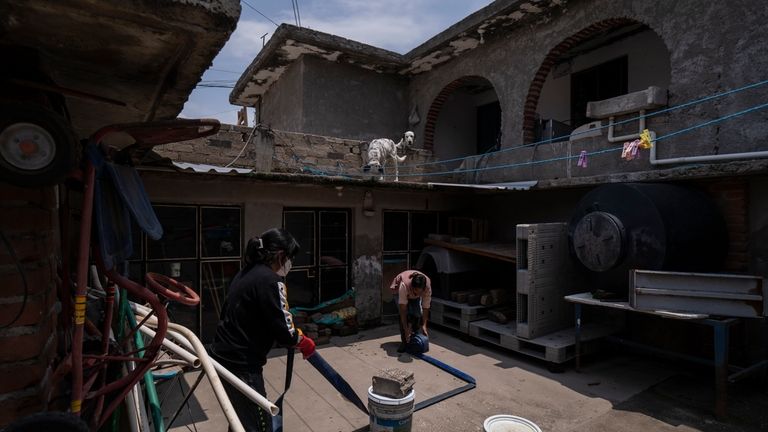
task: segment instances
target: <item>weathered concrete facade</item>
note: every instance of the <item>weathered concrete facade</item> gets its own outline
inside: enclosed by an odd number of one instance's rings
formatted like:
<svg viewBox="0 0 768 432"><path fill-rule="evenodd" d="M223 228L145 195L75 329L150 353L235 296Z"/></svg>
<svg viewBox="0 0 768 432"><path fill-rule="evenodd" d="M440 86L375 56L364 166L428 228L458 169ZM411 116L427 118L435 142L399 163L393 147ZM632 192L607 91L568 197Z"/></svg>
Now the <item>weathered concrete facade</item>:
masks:
<svg viewBox="0 0 768 432"><path fill-rule="evenodd" d="M372 107L380 102L386 107L377 114L381 124L402 122L402 118L418 111L420 121L412 123L417 145L441 154L445 134L438 130L445 103L465 86L467 77L481 77L490 83L501 107L500 150L475 164L483 170L475 181L539 180L590 177L633 172L653 172L671 165L649 163L647 156L627 164L618 157L620 142L609 143L604 136L521 148L535 140L536 117L550 118L569 111L568 78L614 57L627 57L626 92L640 91L655 84L668 92L667 105L674 106L763 80L760 72L768 61L761 28L768 14L760 1L716 2L645 0L501 1L482 9L403 56L329 35L284 25L273 37L272 48L259 55L231 94L233 102L246 105L261 97L265 103L281 94L277 89L297 64L324 63L329 67L356 68L361 84L370 71L409 79L407 102L398 115L391 113L385 98L371 98L370 88L361 93ZM768 90L763 87L649 118L647 127L665 140L657 142L657 159L756 151L764 148L764 139L768 132L765 109L666 139L665 135L760 104ZM301 98L305 127L317 128L319 124L335 124L336 129L322 132L343 137L358 134L365 122L347 123L341 108L327 109L338 96L362 90L332 82L316 82L321 88L319 98ZM587 169L576 168L577 157L582 150L594 154ZM624 132L637 127L634 123L625 127ZM299 59L314 56L312 61ZM293 41L302 37L301 45Z"/></svg>
<svg viewBox="0 0 768 432"><path fill-rule="evenodd" d="M331 67L356 68L361 81L372 69L382 76L396 76L407 80L407 102L398 117L408 116L408 124L416 134L416 146L432 151L436 160L475 156L420 168L430 172L445 172L444 176L430 175L426 180L483 183L534 180L537 188L592 187L605 183L639 181L682 182L710 192L728 220L731 242L728 269L744 269L765 274L765 252L758 245L768 240L768 231L762 214L767 198L760 193L768 166L765 154L751 155L768 148L768 109L763 109L768 92L763 71L768 65L768 52L763 30L768 11L762 1L719 2L646 0L499 0L480 10L403 56L334 36L283 25L241 78L231 95L231 102L249 106L261 98L264 103L277 96L283 78L307 57ZM638 159L627 160L620 157L623 144L635 138L607 139L608 114L586 119L586 106L577 104L580 91L589 86L578 80L614 61L624 65L603 73L596 82L618 79L619 96L658 87L664 100L647 106L646 127L658 138L652 151L642 150ZM477 123L472 111L496 98L501 118L497 151L481 155L459 143L472 140ZM545 141L539 119L570 123L564 135L592 120L599 120L597 132L554 142ZM331 111L316 108L332 103L333 96L349 89L320 81L328 95L315 100L303 99L302 112L326 122ZM564 219L568 205L559 212L543 201L538 220ZM617 128L616 135L637 134L639 123L633 120ZM626 111L616 110L616 121L637 119L640 108ZM570 188L557 203L576 203L580 193ZM381 122L398 121L389 110L380 111ZM340 136L359 132L357 123L335 133ZM576 165L582 151L589 155L586 168ZM488 215L500 224L511 218ZM720 159L689 159L727 155ZM728 91L753 86L725 96ZM347 124L339 117L337 125Z"/></svg>
<svg viewBox="0 0 768 432"><path fill-rule="evenodd" d="M326 184L313 184L305 178L288 181L279 177L256 177L244 175L214 175L171 172L145 171L141 174L152 203L171 204L224 205L242 206L243 212L243 235L246 240L270 228L283 226L283 211L288 208L339 208L350 209L351 248L350 255L352 273L350 282L357 292L356 302L360 319L363 323L378 322L381 316L382 302L382 210L410 210L449 211L461 207L461 202L467 195L436 193L425 188L401 187L377 187L375 183L366 183L341 180ZM364 212L363 203L366 193L370 193L374 203L373 212ZM194 194L178 192L181 190L194 190Z"/></svg>

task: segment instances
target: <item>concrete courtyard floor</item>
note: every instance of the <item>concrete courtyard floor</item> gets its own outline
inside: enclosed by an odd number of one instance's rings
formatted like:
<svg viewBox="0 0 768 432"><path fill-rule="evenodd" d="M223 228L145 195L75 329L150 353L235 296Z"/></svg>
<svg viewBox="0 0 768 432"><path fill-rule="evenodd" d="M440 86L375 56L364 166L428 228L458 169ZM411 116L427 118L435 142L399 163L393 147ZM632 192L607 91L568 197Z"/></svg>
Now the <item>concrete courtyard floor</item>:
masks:
<svg viewBox="0 0 768 432"><path fill-rule="evenodd" d="M494 414L511 414L532 420L545 432L586 431L768 431L768 395L764 381L751 379L729 388L729 417L719 421L710 413L714 398L713 371L626 353L607 353L590 357L577 373L570 364L563 373L550 372L545 363L520 354L462 340L454 333L433 329L430 333L430 355L474 377L477 381L476 388L413 413L413 431L483 431L483 420ZM396 367L414 371L416 381L416 402L462 386L464 382L423 361L395 351L400 340L397 327L391 324L346 337L333 337L330 344L319 347L319 352L349 383L363 401L367 402L367 390L377 370ZM369 418L340 396L314 368L297 355L292 385L285 400L285 431L339 432L367 430ZM205 378L170 431L225 431L228 425ZM269 359L265 369L268 397L272 401L282 392L285 372L285 351ZM182 390L187 391L198 373L188 373L181 382L171 382L160 388L161 394L171 386L162 405L167 417L179 404Z"/></svg>

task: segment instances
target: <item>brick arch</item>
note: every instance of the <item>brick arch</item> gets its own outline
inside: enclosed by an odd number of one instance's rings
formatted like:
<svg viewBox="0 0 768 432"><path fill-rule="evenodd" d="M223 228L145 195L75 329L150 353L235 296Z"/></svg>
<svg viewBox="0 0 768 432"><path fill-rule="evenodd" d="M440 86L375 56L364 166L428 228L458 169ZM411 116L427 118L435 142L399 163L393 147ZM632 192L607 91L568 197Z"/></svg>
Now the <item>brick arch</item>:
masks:
<svg viewBox="0 0 768 432"><path fill-rule="evenodd" d="M492 85L489 79L479 76L472 75L459 78L446 85L434 99L427 113L424 134L424 143L423 148L431 151L434 150L434 140L435 130L438 118L443 106L453 92L460 88L465 86L471 82L481 79Z"/></svg>
<svg viewBox="0 0 768 432"><path fill-rule="evenodd" d="M550 50L535 75L531 82L524 105L523 120L523 136L526 143L533 142L535 133L535 116L541 92L544 84L552 68L560 57L574 47L587 40L604 31L633 24L644 24L631 18L622 17L608 19L595 23L585 28L560 42L560 43Z"/></svg>

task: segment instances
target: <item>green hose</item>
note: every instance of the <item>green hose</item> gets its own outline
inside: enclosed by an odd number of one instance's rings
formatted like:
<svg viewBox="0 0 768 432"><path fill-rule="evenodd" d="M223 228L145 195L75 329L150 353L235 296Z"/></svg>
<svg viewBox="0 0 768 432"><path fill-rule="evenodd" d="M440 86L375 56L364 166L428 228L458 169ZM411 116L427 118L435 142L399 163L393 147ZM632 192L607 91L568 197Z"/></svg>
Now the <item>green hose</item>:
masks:
<svg viewBox="0 0 768 432"><path fill-rule="evenodd" d="M144 374L145 390L151 412L153 427L156 432L165 432L165 427L162 412L152 373L149 371ZM121 295L121 309L125 315L132 329L136 328L137 324L135 317L129 306L126 295ZM144 357L144 343L142 334L137 330L134 335L136 349L140 350L139 357Z"/></svg>

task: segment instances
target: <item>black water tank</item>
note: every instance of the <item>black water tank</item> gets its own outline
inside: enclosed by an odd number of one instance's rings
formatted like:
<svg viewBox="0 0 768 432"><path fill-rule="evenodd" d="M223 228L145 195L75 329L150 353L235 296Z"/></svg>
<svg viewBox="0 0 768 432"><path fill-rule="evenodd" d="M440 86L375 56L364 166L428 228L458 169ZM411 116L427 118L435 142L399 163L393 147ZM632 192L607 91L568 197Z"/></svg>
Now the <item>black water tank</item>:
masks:
<svg viewBox="0 0 768 432"><path fill-rule="evenodd" d="M699 191L681 186L664 184L625 183L600 186L584 196L577 206L569 225L570 244L573 256L587 274L591 288L612 292L621 298L628 295L628 270L633 269L713 272L721 269L727 250L727 234L724 221L718 210L708 197Z"/></svg>

